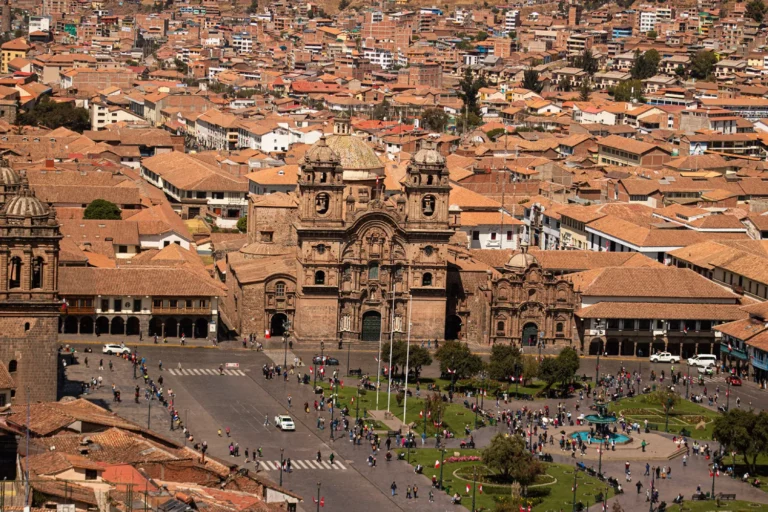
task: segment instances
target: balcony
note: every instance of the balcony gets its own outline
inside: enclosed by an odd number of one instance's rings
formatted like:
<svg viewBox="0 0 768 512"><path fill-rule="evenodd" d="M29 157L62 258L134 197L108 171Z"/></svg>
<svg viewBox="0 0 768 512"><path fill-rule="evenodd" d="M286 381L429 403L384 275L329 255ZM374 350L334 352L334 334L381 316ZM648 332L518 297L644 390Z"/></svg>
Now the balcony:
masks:
<svg viewBox="0 0 768 512"><path fill-rule="evenodd" d="M174 308L168 307L160 307L152 306L152 315L210 315L211 311L210 307L178 307Z"/></svg>
<svg viewBox="0 0 768 512"><path fill-rule="evenodd" d="M95 314L96 310L94 306L89 307L83 306L69 306L62 311L71 315L88 315Z"/></svg>

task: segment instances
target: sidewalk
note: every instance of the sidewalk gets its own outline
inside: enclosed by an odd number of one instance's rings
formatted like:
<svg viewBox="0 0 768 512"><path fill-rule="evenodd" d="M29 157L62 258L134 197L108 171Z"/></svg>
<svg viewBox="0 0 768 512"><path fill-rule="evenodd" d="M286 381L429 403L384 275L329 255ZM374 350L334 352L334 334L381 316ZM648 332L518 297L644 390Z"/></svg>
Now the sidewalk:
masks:
<svg viewBox="0 0 768 512"><path fill-rule="evenodd" d="M145 336L140 342L138 336L133 336L102 334L100 336L83 334L59 334L58 339L60 345L71 344L100 345L125 343L127 347L142 346L156 346L186 348L218 348L211 341L204 338L185 338L185 345L182 347L180 338L167 338L167 343L164 344L162 338L158 338L158 344L154 345L154 337Z"/></svg>

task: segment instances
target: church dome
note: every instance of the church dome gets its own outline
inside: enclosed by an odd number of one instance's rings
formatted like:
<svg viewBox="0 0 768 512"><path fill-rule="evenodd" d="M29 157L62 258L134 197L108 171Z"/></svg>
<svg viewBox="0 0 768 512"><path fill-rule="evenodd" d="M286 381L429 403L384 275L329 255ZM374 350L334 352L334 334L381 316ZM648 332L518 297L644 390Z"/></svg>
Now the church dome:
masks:
<svg viewBox="0 0 768 512"><path fill-rule="evenodd" d="M40 200L36 198L33 192L25 185L21 189L17 195L8 200L3 210L4 215L11 217L47 217L49 213L48 209Z"/></svg>
<svg viewBox="0 0 768 512"><path fill-rule="evenodd" d="M4 166L0 168L0 185L9 186L16 186L20 185L20 178L18 174L10 168Z"/></svg>
<svg viewBox="0 0 768 512"><path fill-rule="evenodd" d="M377 174L382 174L384 166L372 148L366 142L361 139L351 135L331 135L326 140L327 144L340 158L342 168L346 171L371 171Z"/></svg>
<svg viewBox="0 0 768 512"><path fill-rule="evenodd" d="M321 137L318 141L309 148L305 154L305 161L308 165L326 167L339 165L341 161L337 153L330 147L328 145L325 137Z"/></svg>
<svg viewBox="0 0 768 512"><path fill-rule="evenodd" d="M240 249L240 252L249 256L263 257L284 255L289 254L291 250L281 245L269 242L255 242L245 246Z"/></svg>
<svg viewBox="0 0 768 512"><path fill-rule="evenodd" d="M432 166L445 164L445 159L430 143L429 145L425 144L419 151L417 151L412 160L415 164Z"/></svg>
<svg viewBox="0 0 768 512"><path fill-rule="evenodd" d="M534 264L538 264L538 261L536 257L526 251L525 251L512 255L506 264L505 267L512 270L524 270Z"/></svg>

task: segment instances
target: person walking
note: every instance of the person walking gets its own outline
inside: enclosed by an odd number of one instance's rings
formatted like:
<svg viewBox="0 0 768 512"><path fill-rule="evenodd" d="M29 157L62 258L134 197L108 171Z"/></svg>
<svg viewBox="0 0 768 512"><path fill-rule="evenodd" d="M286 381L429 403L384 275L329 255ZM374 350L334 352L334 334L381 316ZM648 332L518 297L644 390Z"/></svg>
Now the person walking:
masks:
<svg viewBox="0 0 768 512"><path fill-rule="evenodd" d="M88 358L87 355L84 359L84 363L87 369L88 367Z"/></svg>
<svg viewBox="0 0 768 512"><path fill-rule="evenodd" d="M391 496L393 496L393 498L396 494L397 486L395 482L396 481L393 481L390 487L391 491Z"/></svg>
<svg viewBox="0 0 768 512"><path fill-rule="evenodd" d="M292 397L290 393L287 398L288 403L288 407L291 408L292 406Z"/></svg>
<svg viewBox="0 0 768 512"><path fill-rule="evenodd" d="M411 489L410 485L408 485L406 491L406 499L411 499Z"/></svg>
<svg viewBox="0 0 768 512"><path fill-rule="evenodd" d="M639 480L636 484L637 489L637 493L638 495L641 494L641 490L643 486L642 482L640 481Z"/></svg>
<svg viewBox="0 0 768 512"><path fill-rule="evenodd" d="M413 498L416 499L418 498L418 487L415 483L413 486Z"/></svg>
<svg viewBox="0 0 768 512"><path fill-rule="evenodd" d="M331 465L335 464L334 463L335 458L335 454L332 452L329 456L329 460Z"/></svg>
<svg viewBox="0 0 768 512"><path fill-rule="evenodd" d="M682 458L682 462L684 468L685 467L687 466L687 455L684 454Z"/></svg>
<svg viewBox="0 0 768 512"><path fill-rule="evenodd" d="M264 426L267 427L269 426L269 422L268 415L265 414L265 417Z"/></svg>
<svg viewBox="0 0 768 512"><path fill-rule="evenodd" d="M103 371L103 359L100 359L99 366L99 371Z"/></svg>

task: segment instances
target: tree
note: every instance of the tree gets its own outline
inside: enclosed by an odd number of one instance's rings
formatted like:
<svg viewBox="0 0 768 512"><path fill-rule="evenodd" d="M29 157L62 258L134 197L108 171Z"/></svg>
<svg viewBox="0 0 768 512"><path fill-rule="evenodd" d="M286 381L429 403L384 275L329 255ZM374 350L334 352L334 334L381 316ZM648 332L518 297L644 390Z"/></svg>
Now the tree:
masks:
<svg viewBox="0 0 768 512"><path fill-rule="evenodd" d="M675 70L674 72L677 77L682 78L683 78L686 72L685 68L680 64L679 64Z"/></svg>
<svg viewBox="0 0 768 512"><path fill-rule="evenodd" d="M485 133L492 141L495 141L497 138L506 133L506 129L504 128L495 128Z"/></svg>
<svg viewBox="0 0 768 512"><path fill-rule="evenodd" d="M527 69L524 71L522 87L525 89L532 91L538 94L543 90L543 84L539 80L539 72L534 69Z"/></svg>
<svg viewBox="0 0 768 512"><path fill-rule="evenodd" d="M485 79L482 77L473 78L470 68L466 68L464 75L459 84L460 89L459 94L466 108L467 112L472 113L476 115L480 114L477 98L479 90L487 85Z"/></svg>
<svg viewBox="0 0 768 512"><path fill-rule="evenodd" d="M531 356L523 357L523 384L525 385L529 383L539 375L539 363L536 357Z"/></svg>
<svg viewBox="0 0 768 512"><path fill-rule="evenodd" d="M750 473L756 473L756 460L762 454L768 453L768 413L762 411L758 414L740 409L733 409L715 419L714 423L713 436L721 445L726 446L728 450L736 451L742 455Z"/></svg>
<svg viewBox="0 0 768 512"><path fill-rule="evenodd" d="M89 220L121 220L121 210L113 203L103 199L96 199L90 203L84 211L83 218Z"/></svg>
<svg viewBox="0 0 768 512"><path fill-rule="evenodd" d="M712 51L704 50L699 50L691 61L690 70L691 77L702 80L709 78L715 65L717 62L717 57Z"/></svg>
<svg viewBox="0 0 768 512"><path fill-rule="evenodd" d="M484 365L482 360L478 355L472 354L467 344L453 340L445 341L435 353L435 357L440 363L440 368L441 374L447 374L448 370L455 371L454 379L459 380L471 377L481 371Z"/></svg>
<svg viewBox="0 0 768 512"><path fill-rule="evenodd" d="M646 34L648 38L648 39L655 40L657 39L658 35L657 31L653 30L651 30Z"/></svg>
<svg viewBox="0 0 768 512"><path fill-rule="evenodd" d="M385 99L379 104L375 106L372 112L372 119L379 120L385 120L388 116L390 112L389 108L390 106L389 102Z"/></svg>
<svg viewBox="0 0 768 512"><path fill-rule="evenodd" d="M428 366L432 364L432 358L428 350L414 343L410 345L410 353L408 353L408 344L403 341L395 341L392 347L392 354L393 374L398 372L398 368L404 371L407 362L410 369L414 371L416 379L418 379L423 367ZM382 358L387 361L389 356L390 346L389 342L382 344Z"/></svg>
<svg viewBox="0 0 768 512"><path fill-rule="evenodd" d="M761 23L765 17L766 12L768 10L762 0L752 0L747 4L745 13L746 17L750 18L757 22L757 23Z"/></svg>
<svg viewBox="0 0 768 512"><path fill-rule="evenodd" d="M525 448L525 441L519 436L509 436L499 433L492 438L489 445L483 450L481 455L483 463L489 468L497 472L504 479L512 479L520 484L524 490L535 481L536 477L544 472L544 466Z"/></svg>
<svg viewBox="0 0 768 512"><path fill-rule="evenodd" d="M582 54L575 59L574 63L575 67L577 67L587 72L590 76L595 74L599 68L599 64L597 59L593 55L592 51L589 49L585 49Z"/></svg>
<svg viewBox="0 0 768 512"><path fill-rule="evenodd" d="M247 230L247 215L242 217L238 219L236 227L241 232L246 232Z"/></svg>
<svg viewBox="0 0 768 512"><path fill-rule="evenodd" d="M570 77L566 77L563 83L559 85L560 90L564 91L565 92L570 92L572 89L572 83Z"/></svg>
<svg viewBox="0 0 768 512"><path fill-rule="evenodd" d="M636 99L639 102L644 102L644 99L642 95L642 82L639 80L629 80L622 83L612 89L614 101L623 102L628 102Z"/></svg>
<svg viewBox="0 0 768 512"><path fill-rule="evenodd" d="M426 129L438 132L443 132L448 124L448 115L442 108L428 108L423 111L421 119L422 126Z"/></svg>
<svg viewBox="0 0 768 512"><path fill-rule="evenodd" d="M591 86L588 79L584 79L579 89L579 100L586 102L590 100L591 92Z"/></svg>
<svg viewBox="0 0 768 512"><path fill-rule="evenodd" d="M539 373L538 371L539 378L545 382L547 388L551 388L558 380L559 377L556 359L548 356L546 356L539 362Z"/></svg>
<svg viewBox="0 0 768 512"><path fill-rule="evenodd" d="M340 0L339 5L339 10L342 11L349 7L350 3L351 3L350 0Z"/></svg>
<svg viewBox="0 0 768 512"><path fill-rule="evenodd" d="M189 69L188 65L178 58L174 58L174 63L176 70L185 75L189 74L188 73L188 69Z"/></svg>
<svg viewBox="0 0 768 512"><path fill-rule="evenodd" d="M635 58L631 72L630 70L633 79L646 79L655 76L658 70L658 65L661 59L660 54L654 48L641 54L637 50L635 53Z"/></svg>
<svg viewBox="0 0 768 512"><path fill-rule="evenodd" d="M501 344L497 343L492 346L490 357L490 362L488 367L489 377L494 380L503 381L508 380L510 376L515 376L519 375L522 368L521 354L518 348L512 345Z"/></svg>
<svg viewBox="0 0 768 512"><path fill-rule="evenodd" d="M248 13L251 14L257 13L258 9L258 0L252 0L250 5L247 10ZM313 11L310 11L311 15Z"/></svg>
<svg viewBox="0 0 768 512"><path fill-rule="evenodd" d="M558 367L559 379L561 383L566 384L572 382L580 367L580 359L576 350L571 347L564 347L558 355L556 360Z"/></svg>
<svg viewBox="0 0 768 512"><path fill-rule="evenodd" d="M485 41L489 37L488 33L484 32L485 31L481 31L477 33L475 37L475 40L480 42Z"/></svg>
<svg viewBox="0 0 768 512"><path fill-rule="evenodd" d="M88 110L78 107L72 102L67 101L63 102L52 101L48 96L44 96L42 100L35 104L33 108L18 116L17 120L17 124L31 126L43 126L52 129L58 128L62 126L74 131L81 133L91 127Z"/></svg>

